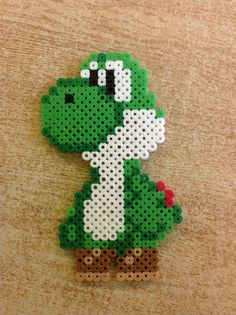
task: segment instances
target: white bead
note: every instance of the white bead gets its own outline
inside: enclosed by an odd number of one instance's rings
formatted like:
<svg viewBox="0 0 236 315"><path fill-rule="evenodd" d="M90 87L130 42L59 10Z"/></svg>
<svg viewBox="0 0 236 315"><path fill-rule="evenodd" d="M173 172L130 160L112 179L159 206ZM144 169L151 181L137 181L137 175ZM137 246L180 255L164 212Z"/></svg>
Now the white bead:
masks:
<svg viewBox="0 0 236 315"><path fill-rule="evenodd" d="M126 94L125 96L124 94L123 100L126 102L130 102L131 100L131 95L130 94Z"/></svg>
<svg viewBox="0 0 236 315"><path fill-rule="evenodd" d="M104 69L99 69L98 72L98 77L104 77L105 79L106 75L106 70Z"/></svg>
<svg viewBox="0 0 236 315"><path fill-rule="evenodd" d="M165 139L164 133L163 135L160 135L158 139L157 143L160 144L164 143Z"/></svg>
<svg viewBox="0 0 236 315"><path fill-rule="evenodd" d="M81 78L89 78L90 76L90 71L88 69L84 69L80 71L80 74Z"/></svg>
<svg viewBox="0 0 236 315"><path fill-rule="evenodd" d="M105 66L106 69L109 70L113 70L115 68L115 64L114 61L106 61Z"/></svg>
<svg viewBox="0 0 236 315"><path fill-rule="evenodd" d="M92 153L90 152L84 151L82 154L82 158L86 161L91 160L92 156Z"/></svg>
<svg viewBox="0 0 236 315"><path fill-rule="evenodd" d="M114 62L114 65L115 69L123 69L123 61L118 60Z"/></svg>
<svg viewBox="0 0 236 315"><path fill-rule="evenodd" d="M124 69L123 74L125 76L130 77L131 75L131 69Z"/></svg>
<svg viewBox="0 0 236 315"><path fill-rule="evenodd" d="M104 78L98 78L98 86L106 86L106 79Z"/></svg>
<svg viewBox="0 0 236 315"><path fill-rule="evenodd" d="M114 98L116 102L122 102L123 101L123 97L121 93L118 92L116 93Z"/></svg>
<svg viewBox="0 0 236 315"><path fill-rule="evenodd" d="M92 70L97 70L98 68L98 63L95 61L91 61L89 64L89 68Z"/></svg>

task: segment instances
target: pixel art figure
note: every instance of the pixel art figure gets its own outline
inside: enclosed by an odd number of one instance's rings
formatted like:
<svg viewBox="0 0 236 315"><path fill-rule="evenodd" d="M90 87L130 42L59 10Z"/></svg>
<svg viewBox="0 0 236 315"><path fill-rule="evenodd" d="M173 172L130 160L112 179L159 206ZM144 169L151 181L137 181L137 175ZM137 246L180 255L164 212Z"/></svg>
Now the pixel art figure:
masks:
<svg viewBox="0 0 236 315"><path fill-rule="evenodd" d="M105 281L111 278L111 261L116 260L116 278L121 281L128 280L148 280L158 278L158 260L157 253L158 241L165 239L167 234L174 231L174 224L182 222L181 207L173 202L174 194L172 190L166 188L163 182L156 183L150 180L149 176L141 172L140 161L148 158L150 152L154 152L160 144L164 143L165 124L164 111L156 108L156 98L154 94L148 92L148 75L146 70L140 67L137 61L132 60L131 55L126 53L90 54L89 60L82 63L79 77L75 78L59 79L56 86L49 89L49 95L42 96L42 133L63 152L82 152L83 159L90 161L91 181L84 184L82 190L76 193L74 205L67 210L68 219L59 226L60 246L63 248L76 249L77 265L77 277L81 280Z"/></svg>

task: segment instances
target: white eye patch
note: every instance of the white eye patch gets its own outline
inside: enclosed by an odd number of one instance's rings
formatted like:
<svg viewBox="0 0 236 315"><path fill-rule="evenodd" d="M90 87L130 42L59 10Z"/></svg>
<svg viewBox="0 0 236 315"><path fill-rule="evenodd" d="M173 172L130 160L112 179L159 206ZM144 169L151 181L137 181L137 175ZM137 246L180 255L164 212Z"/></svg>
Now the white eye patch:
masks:
<svg viewBox="0 0 236 315"><path fill-rule="evenodd" d="M132 83L131 78L131 69L123 69L123 61L119 60L115 61L106 61L105 65L105 69L98 69L98 62L92 60L89 64L89 69L84 69L80 71L81 78L91 78L97 70L97 78L94 85L94 80L92 85L102 86L106 86L110 88L112 87L112 94L114 94L114 98L116 102L130 102L132 97L131 96L132 89L131 86ZM112 77L112 82L110 81ZM97 79L97 84L95 83ZM91 73L92 70L92 75ZM109 71L109 76L108 74Z"/></svg>
<svg viewBox="0 0 236 315"><path fill-rule="evenodd" d="M89 63L89 69L93 70L97 70L98 68L98 63L95 61L93 61Z"/></svg>
<svg viewBox="0 0 236 315"><path fill-rule="evenodd" d="M106 70L102 69L100 70L98 70L98 86L106 86Z"/></svg>
<svg viewBox="0 0 236 315"><path fill-rule="evenodd" d="M80 74L81 78L89 78L90 76L90 71L88 69L85 69L81 70Z"/></svg>

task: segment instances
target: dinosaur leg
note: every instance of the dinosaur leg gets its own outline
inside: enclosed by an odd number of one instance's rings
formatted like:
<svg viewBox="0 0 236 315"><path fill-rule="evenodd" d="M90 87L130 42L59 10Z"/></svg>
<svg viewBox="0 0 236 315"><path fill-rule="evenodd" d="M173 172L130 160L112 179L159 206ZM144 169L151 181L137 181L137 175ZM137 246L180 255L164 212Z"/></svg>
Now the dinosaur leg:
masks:
<svg viewBox="0 0 236 315"><path fill-rule="evenodd" d="M159 270L158 263L159 260L157 256L158 252L157 249L143 248L145 249L139 248L134 249L126 249L126 257L117 257L117 272L116 279L122 281L141 281L141 280L145 281L159 278L158 268Z"/></svg>
<svg viewBox="0 0 236 315"><path fill-rule="evenodd" d="M109 280L111 275L110 272L111 259L117 256L116 250L108 249L76 249L77 267L77 279L81 281L105 281Z"/></svg>

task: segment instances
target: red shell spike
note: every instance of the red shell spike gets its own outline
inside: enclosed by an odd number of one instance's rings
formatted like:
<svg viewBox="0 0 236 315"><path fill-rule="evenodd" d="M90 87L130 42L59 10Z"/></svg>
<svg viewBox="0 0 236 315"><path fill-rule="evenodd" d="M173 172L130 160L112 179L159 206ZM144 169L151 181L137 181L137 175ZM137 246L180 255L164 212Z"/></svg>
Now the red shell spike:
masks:
<svg viewBox="0 0 236 315"><path fill-rule="evenodd" d="M157 191L164 191L165 189L165 184L163 182L159 181L158 183L157 181Z"/></svg>
<svg viewBox="0 0 236 315"><path fill-rule="evenodd" d="M173 207L174 205L174 200L172 199L166 199L165 203L166 207Z"/></svg>
<svg viewBox="0 0 236 315"><path fill-rule="evenodd" d="M166 207L173 207L174 205L174 201L173 199L175 195L173 191L169 189L166 189L165 192L165 203Z"/></svg>
<svg viewBox="0 0 236 315"><path fill-rule="evenodd" d="M166 189L165 192L166 199L174 198L175 195L173 191L169 189Z"/></svg>

